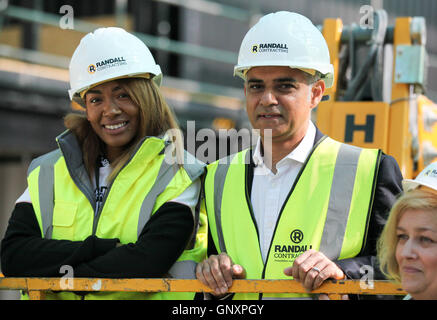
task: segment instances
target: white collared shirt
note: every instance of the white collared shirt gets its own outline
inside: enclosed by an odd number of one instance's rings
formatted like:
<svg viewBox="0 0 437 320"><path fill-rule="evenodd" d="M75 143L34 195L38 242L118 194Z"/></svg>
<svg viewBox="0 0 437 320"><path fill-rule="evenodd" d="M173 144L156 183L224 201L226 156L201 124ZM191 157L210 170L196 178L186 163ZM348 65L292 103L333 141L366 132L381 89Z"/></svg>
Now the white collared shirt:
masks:
<svg viewBox="0 0 437 320"><path fill-rule="evenodd" d="M264 263L265 263L273 233L275 228L279 213L286 198L292 187L297 176L313 147L316 133L315 125L310 120L306 135L295 149L276 164L276 174L271 171L265 164L262 156L260 152L261 142L259 137L253 156L253 159L255 164L254 175L251 194L251 199L253 210L259 233L260 247Z"/></svg>

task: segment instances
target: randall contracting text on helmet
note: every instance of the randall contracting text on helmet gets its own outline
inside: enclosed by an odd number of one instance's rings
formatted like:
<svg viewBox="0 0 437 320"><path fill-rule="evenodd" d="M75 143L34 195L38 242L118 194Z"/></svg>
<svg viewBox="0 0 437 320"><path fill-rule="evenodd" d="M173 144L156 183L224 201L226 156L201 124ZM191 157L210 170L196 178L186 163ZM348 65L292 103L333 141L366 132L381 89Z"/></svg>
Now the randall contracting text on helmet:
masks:
<svg viewBox="0 0 437 320"><path fill-rule="evenodd" d="M127 63L124 57L116 57L97 62L89 66L89 72L94 72L103 70L109 68L118 66L127 65Z"/></svg>
<svg viewBox="0 0 437 320"><path fill-rule="evenodd" d="M279 52L288 53L288 48L286 43L260 43L260 44L252 46L252 51L253 53L272 52Z"/></svg>

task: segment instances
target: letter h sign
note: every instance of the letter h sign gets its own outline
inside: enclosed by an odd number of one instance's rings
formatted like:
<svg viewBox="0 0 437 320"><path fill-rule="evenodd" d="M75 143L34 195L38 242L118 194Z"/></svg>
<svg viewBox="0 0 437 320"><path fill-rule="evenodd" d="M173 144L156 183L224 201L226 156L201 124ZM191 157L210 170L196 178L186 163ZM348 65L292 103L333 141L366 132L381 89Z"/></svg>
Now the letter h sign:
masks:
<svg viewBox="0 0 437 320"><path fill-rule="evenodd" d="M345 131L344 142L349 143L353 142L353 135L354 131L364 131L365 135L364 142L368 143L372 143L374 141L375 119L375 115L366 115L366 123L362 125L355 124L355 115L349 113L346 117L346 124Z"/></svg>
<svg viewBox="0 0 437 320"><path fill-rule="evenodd" d="M388 139L389 115L389 105L384 102L364 102L326 102L325 106L320 105L320 107L329 109L328 113L325 109L317 119L317 122L321 131L336 140L361 147L370 148L378 148L387 153Z"/></svg>

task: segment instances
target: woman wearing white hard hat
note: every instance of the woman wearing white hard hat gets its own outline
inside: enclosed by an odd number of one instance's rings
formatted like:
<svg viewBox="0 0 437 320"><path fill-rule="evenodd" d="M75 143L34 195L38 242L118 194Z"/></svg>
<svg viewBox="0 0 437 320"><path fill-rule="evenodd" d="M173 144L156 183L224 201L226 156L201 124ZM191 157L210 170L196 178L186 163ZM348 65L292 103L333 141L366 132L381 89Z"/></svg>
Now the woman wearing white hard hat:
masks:
<svg viewBox="0 0 437 320"><path fill-rule="evenodd" d="M389 278L401 283L402 287L409 294L405 299L430 300L437 300L437 163L432 163L425 168L414 180L408 179L403 180L403 185L405 192L395 203L390 213L389 218L378 243L378 255L381 265L381 269Z"/></svg>
<svg viewBox="0 0 437 320"><path fill-rule="evenodd" d="M198 210L197 204L200 188L200 177L205 167L184 151L177 124L159 89L161 71L147 47L140 39L120 28L101 28L85 36L74 53L70 65L70 98L85 107L85 112L66 115L65 119L66 131L57 137L58 149L34 160L28 169L28 188L17 202L2 244L1 260L3 273L8 276L62 277L65 271L70 269L69 277L130 278L172 277L179 278L194 278L194 266L205 254L204 217ZM53 299L193 299L195 293L71 292L47 293L46 298Z"/></svg>

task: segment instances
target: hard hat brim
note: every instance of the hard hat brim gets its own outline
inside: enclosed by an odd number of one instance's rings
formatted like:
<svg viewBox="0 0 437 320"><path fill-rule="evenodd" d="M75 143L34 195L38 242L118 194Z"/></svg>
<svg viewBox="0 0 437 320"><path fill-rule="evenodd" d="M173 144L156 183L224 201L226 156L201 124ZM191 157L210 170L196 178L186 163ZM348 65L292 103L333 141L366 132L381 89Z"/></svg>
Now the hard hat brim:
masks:
<svg viewBox="0 0 437 320"><path fill-rule="evenodd" d="M432 189L437 190L436 187L430 184L411 179L404 179L402 182L402 187L403 185L404 192L413 190L420 186L424 186Z"/></svg>
<svg viewBox="0 0 437 320"><path fill-rule="evenodd" d="M158 86L160 86L162 82L162 75L161 70L157 64L156 69L156 73L146 72L141 72L137 73L118 76L112 77L114 78L109 78L99 82L91 84L79 89L69 89L68 91L70 99L71 100L73 100L73 97L77 94L79 94L82 98L84 94L84 93L94 87L103 83L115 80L126 78L140 78L153 79Z"/></svg>
<svg viewBox="0 0 437 320"><path fill-rule="evenodd" d="M268 63L256 65L248 65L244 66L242 65L238 65L234 67L234 76L238 76L244 80L246 79L246 75L248 70L255 67L268 66L287 66L291 68L300 69L308 69L315 70L319 72L325 76L321 79L325 82L326 89L332 87L333 83L333 67L331 64L329 68L324 67L318 68L313 67L315 66L303 65L305 64L299 65L290 65L286 63L280 64L276 63Z"/></svg>
<svg viewBox="0 0 437 320"><path fill-rule="evenodd" d="M86 92L95 87L103 83L120 79L133 78L140 78L151 79L155 82L158 87L160 87L162 82L162 73L159 74L155 76L151 74L147 73L143 73L143 74L132 75L128 76L123 76L117 77L103 81L99 83L94 84L82 90L83 91L73 93L73 96L70 97L70 100L77 103L78 104L82 107L86 109L86 105L84 99ZM69 94L71 95L72 90L69 90Z"/></svg>

